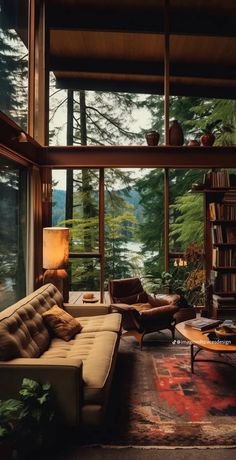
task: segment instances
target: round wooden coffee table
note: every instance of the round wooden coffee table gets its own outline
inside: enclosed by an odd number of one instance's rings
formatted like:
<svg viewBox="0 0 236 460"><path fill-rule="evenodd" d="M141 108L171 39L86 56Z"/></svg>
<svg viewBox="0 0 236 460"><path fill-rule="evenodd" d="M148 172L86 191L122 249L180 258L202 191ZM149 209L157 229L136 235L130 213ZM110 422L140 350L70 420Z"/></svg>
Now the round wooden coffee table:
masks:
<svg viewBox="0 0 236 460"><path fill-rule="evenodd" d="M219 339L209 340L207 333L214 332L214 329L206 331L201 331L185 325L185 322L181 322L176 325L176 329L184 338L190 344L191 348L191 372L194 373L194 363L198 361L202 361L215 362L230 365L235 367L232 363L225 360L207 359L196 359L196 357L200 351L205 350L215 353L218 353L219 355L231 353L236 353L236 344L227 344L227 341L223 341ZM197 346L197 350L193 349Z"/></svg>

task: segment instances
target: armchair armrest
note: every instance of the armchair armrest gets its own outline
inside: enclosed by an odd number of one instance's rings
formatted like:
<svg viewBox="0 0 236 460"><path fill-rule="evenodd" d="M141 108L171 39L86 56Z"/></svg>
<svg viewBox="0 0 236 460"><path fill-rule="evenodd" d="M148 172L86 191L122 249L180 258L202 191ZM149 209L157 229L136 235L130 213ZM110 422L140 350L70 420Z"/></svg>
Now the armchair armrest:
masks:
<svg viewBox="0 0 236 460"><path fill-rule="evenodd" d="M23 378L27 378L35 380L42 383L47 382L51 383L53 395L55 400L56 409L63 421L72 426L78 425L80 417L80 406L82 402L82 361L79 359L71 359L57 358L53 359L39 358L18 358L10 361L0 361L0 379L1 383L0 392L0 399L18 398L18 394Z"/></svg>
<svg viewBox="0 0 236 460"><path fill-rule="evenodd" d="M134 306L126 304L118 303L113 303L115 304L111 304L112 311L118 312L122 314L122 327L126 330L134 330L141 331L142 329L140 321L140 313L136 310Z"/></svg>
<svg viewBox="0 0 236 460"><path fill-rule="evenodd" d="M152 309L146 310L141 312L141 322L144 326L145 327L150 327L151 324L156 324L157 326L170 324L173 321L175 321L174 315L179 309L179 307L175 305L165 305L165 306L150 308Z"/></svg>

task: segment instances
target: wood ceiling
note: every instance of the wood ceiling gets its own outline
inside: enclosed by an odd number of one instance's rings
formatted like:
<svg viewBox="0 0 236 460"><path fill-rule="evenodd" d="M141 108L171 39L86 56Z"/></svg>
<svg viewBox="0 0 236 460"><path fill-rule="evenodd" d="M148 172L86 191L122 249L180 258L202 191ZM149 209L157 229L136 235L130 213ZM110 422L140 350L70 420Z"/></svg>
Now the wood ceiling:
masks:
<svg viewBox="0 0 236 460"><path fill-rule="evenodd" d="M57 79L57 85L62 88L105 90L163 94L164 72L164 0L48 0L45 5L49 30L49 65ZM170 94L177 95L204 96L236 99L236 0L223 0L170 0Z"/></svg>

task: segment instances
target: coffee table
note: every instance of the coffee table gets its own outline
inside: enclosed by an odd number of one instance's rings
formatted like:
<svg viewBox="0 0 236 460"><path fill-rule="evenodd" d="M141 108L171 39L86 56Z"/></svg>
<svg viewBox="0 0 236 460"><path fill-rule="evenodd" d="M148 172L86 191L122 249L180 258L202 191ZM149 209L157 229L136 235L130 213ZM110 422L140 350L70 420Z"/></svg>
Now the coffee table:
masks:
<svg viewBox="0 0 236 460"><path fill-rule="evenodd" d="M236 353L236 345L226 344L225 341L218 339L215 341L211 341L207 336L206 332L210 332L210 330L206 331L200 331L191 327L185 325L185 321L176 325L176 329L184 338L191 346L191 372L194 373L194 363L198 361L202 361L215 362L222 364L226 364L235 367L232 363L225 360L209 359L196 359L196 357L200 351L205 350L215 353L217 353L221 356L223 354ZM197 350L193 349L197 346ZM212 333L215 330L211 330Z"/></svg>

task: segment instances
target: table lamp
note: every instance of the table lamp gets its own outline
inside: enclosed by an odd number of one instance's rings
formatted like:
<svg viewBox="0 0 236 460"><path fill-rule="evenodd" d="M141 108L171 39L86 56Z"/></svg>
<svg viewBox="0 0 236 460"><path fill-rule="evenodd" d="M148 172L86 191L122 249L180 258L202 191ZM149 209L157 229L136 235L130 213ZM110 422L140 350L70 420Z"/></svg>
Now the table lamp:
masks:
<svg viewBox="0 0 236 460"><path fill-rule="evenodd" d="M65 269L68 265L69 253L69 228L63 227L47 227L43 229L43 268L46 269L43 276L43 284L50 283L54 284L63 295L64 302L68 302L69 298L69 286L68 275Z"/></svg>

